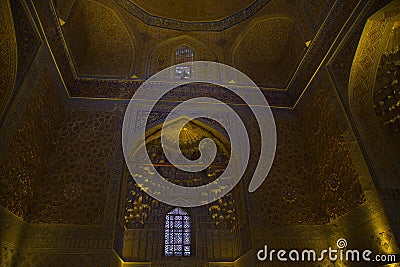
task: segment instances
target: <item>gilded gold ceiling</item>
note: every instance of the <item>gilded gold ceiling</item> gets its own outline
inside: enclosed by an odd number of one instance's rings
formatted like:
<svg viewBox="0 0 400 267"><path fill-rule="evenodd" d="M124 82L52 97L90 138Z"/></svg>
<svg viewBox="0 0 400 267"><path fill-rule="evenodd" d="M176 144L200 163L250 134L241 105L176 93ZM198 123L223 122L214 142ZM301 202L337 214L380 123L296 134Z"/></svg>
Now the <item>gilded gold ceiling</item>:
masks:
<svg viewBox="0 0 400 267"><path fill-rule="evenodd" d="M191 1L183 0L129 0L134 4L143 10L152 15L165 18L182 21L211 21L220 20L231 15L239 12L254 3L254 0L217 0L219 1L211 0Z"/></svg>
<svg viewBox="0 0 400 267"><path fill-rule="evenodd" d="M305 41L300 32L293 21L284 17L276 17L261 20L257 22L243 34L233 52L234 66L245 73L260 86L271 86L279 88L285 88L294 72L297 65L300 59L303 55L306 49Z"/></svg>
<svg viewBox="0 0 400 267"><path fill-rule="evenodd" d="M233 66L244 72L261 87L270 104L275 107L293 107L334 41L343 25L343 19L324 20L329 13L331 17L349 18L355 3L348 2L343 6L332 6L332 2L317 6L312 0L294 0L283 6L281 0L246 0L242 2L233 0L229 3L223 0L212 3L208 0L197 2L184 4L181 0L166 1L142 0L64 0L57 5L57 16L62 22L59 28L62 36L60 43L50 42L50 46L65 45L68 63L61 72L69 72L68 65L75 71L75 76L66 79L80 84L66 87L76 89L70 96L113 98L129 98L142 82L160 70L175 64L174 51L183 44L194 50L194 60L216 61ZM205 13L200 17L196 17L197 13ZM309 63L299 65L301 61Z"/></svg>

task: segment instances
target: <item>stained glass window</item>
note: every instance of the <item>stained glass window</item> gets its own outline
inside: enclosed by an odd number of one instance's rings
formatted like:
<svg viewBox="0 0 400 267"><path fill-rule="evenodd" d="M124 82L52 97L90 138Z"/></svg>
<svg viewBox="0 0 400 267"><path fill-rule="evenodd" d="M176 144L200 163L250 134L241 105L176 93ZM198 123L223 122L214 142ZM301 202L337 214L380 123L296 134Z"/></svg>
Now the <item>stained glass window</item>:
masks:
<svg viewBox="0 0 400 267"><path fill-rule="evenodd" d="M186 63L186 64L179 66L178 65L175 69L175 78L180 79L187 79L191 77L192 73L192 66L194 58L194 52L187 46L181 46L176 50L175 55L175 64Z"/></svg>
<svg viewBox="0 0 400 267"><path fill-rule="evenodd" d="M190 231L191 233L190 217L186 211L180 208L175 208L166 215L165 226L165 256L190 256L191 250L191 240Z"/></svg>

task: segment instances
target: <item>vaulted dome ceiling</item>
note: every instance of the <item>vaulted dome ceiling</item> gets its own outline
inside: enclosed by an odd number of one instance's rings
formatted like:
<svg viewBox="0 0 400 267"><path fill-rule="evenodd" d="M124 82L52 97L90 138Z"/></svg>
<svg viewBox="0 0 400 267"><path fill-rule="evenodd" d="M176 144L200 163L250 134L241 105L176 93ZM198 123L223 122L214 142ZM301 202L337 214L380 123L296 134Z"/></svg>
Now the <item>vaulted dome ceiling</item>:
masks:
<svg viewBox="0 0 400 267"><path fill-rule="evenodd" d="M182 21L211 21L220 20L231 15L240 12L257 1L251 0L217 0L219 1L211 0L193 1L181 0L128 0L149 14L159 17Z"/></svg>
<svg viewBox="0 0 400 267"><path fill-rule="evenodd" d="M170 0L111 0L58 0L55 7L60 24L58 33L60 42L48 42L53 46L58 45L59 52L55 53L56 59L63 68L61 72L72 82L67 86L71 96L77 97L106 98L130 98L135 91L144 81L157 72L176 63L175 50L183 45L193 50L193 60L214 61L230 65L244 72L258 85L263 88L263 93L271 105L278 107L293 107L297 102L327 54L354 7L353 3L348 3L343 7L333 5L334 1L329 0L316 4L311 0L293 0L289 1L275 0L219 0L213 2L209 0L196 1Z"/></svg>

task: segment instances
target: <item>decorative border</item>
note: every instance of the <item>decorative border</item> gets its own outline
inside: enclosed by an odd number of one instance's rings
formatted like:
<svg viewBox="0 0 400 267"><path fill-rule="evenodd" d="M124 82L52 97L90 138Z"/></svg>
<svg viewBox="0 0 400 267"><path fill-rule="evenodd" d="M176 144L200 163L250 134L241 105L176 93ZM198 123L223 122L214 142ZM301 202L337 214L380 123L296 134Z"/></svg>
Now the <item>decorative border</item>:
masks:
<svg viewBox="0 0 400 267"><path fill-rule="evenodd" d="M143 22L151 26L159 27L168 29L184 31L222 31L235 25L247 19L252 16L272 0L255 0L251 5L244 9L223 19L211 22L189 22L171 19L153 15L145 11L141 8L129 0L116 0L116 3L121 7L128 11L131 14Z"/></svg>

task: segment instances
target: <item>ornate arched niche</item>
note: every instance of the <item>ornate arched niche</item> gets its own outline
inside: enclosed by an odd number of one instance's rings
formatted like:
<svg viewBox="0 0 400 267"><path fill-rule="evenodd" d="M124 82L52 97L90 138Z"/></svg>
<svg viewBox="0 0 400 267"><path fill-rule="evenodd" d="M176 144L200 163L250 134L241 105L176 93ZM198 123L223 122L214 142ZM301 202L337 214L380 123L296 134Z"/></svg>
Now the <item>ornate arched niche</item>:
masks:
<svg viewBox="0 0 400 267"><path fill-rule="evenodd" d="M285 88L293 74L306 48L305 41L300 30L292 19L288 17L271 17L267 16L253 21L248 28L239 37L233 49L232 56L233 66L250 76L253 81L260 86L266 87Z"/></svg>
<svg viewBox="0 0 400 267"><path fill-rule="evenodd" d="M73 4L67 20L63 26L63 31L67 45L72 57L76 70L80 76L122 77L126 78L131 76L135 57L135 40L124 23L115 11L103 4L93 0L76 0Z"/></svg>
<svg viewBox="0 0 400 267"><path fill-rule="evenodd" d="M399 67L394 59L399 55L398 50L394 53L392 43L394 33L398 34L398 22L400 18L400 5L399 1L395 1L368 19L363 32L354 58L350 75L349 88L349 100L351 112L367 154L374 171L378 188L400 188L400 162L398 140L399 133L395 123L388 123L399 114L399 107L394 102L399 95L398 88Z"/></svg>
<svg viewBox="0 0 400 267"><path fill-rule="evenodd" d="M183 46L189 47L193 52L195 61L210 61L219 62L218 57L216 53L204 43L187 35L182 35L184 36L175 37L162 42L156 46L154 48L150 53L147 60L147 67L146 76L149 77L153 75L161 70L176 64L175 59L175 54L176 50Z"/></svg>
<svg viewBox="0 0 400 267"><path fill-rule="evenodd" d="M155 264L164 259L164 242L165 218L173 207L159 201L146 194L137 184L133 176L146 179L146 173L140 177L126 170L123 185L123 192L121 198L118 225L116 230L115 249L119 256L127 262L150 261ZM156 119L161 114L155 114L146 130L146 146L147 152L157 172L170 182L183 186L200 186L208 183L218 178L224 171L230 158L230 143L225 134L213 121L204 119L194 120L188 122L180 133L180 147L183 154L189 159L196 159L199 155L199 142L204 138L210 138L217 144L217 154L213 163L201 172L192 173L179 170L169 163L163 152L161 144L161 128L165 126L167 131L176 131L175 122L181 118L165 123L160 123L160 119ZM218 261L232 261L241 255L241 248L237 245L241 243L238 228L243 223L244 213L241 182L233 190L215 202L203 206L184 209L191 216L191 252L188 261L205 262L212 258ZM149 251L143 250L143 246L139 245L145 243L155 250ZM226 253L224 255L216 253L223 248ZM220 235L214 238L216 230ZM170 261L179 260L172 257Z"/></svg>
<svg viewBox="0 0 400 267"><path fill-rule="evenodd" d="M400 188L400 173L399 116L400 112L399 75L399 39L400 1L394 1L368 19L362 34L352 65L349 84L349 101L351 114L358 132L359 136L375 185L382 200L383 205L395 237L400 240L400 231L399 214L398 204Z"/></svg>

